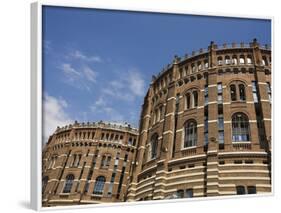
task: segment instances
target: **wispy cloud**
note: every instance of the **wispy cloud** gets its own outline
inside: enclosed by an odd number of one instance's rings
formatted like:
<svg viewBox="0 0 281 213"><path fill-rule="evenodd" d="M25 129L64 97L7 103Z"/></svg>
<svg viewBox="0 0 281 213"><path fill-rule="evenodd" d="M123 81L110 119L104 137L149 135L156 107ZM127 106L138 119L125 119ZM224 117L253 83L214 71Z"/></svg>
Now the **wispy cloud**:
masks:
<svg viewBox="0 0 281 213"><path fill-rule="evenodd" d="M63 71L64 77L64 81L69 84L77 88L82 89L90 90L92 84L96 82L97 74L93 69L86 65L79 66L78 68L69 63L64 63L59 66L59 69Z"/></svg>
<svg viewBox="0 0 281 213"><path fill-rule="evenodd" d="M52 49L52 42L49 40L43 40L43 49L44 53L48 54L51 50L52 52L53 47Z"/></svg>
<svg viewBox="0 0 281 213"><path fill-rule="evenodd" d="M101 89L101 93L103 93L110 96L115 99L125 100L126 101L130 102L134 101L136 97L142 97L145 91L145 82L140 72L135 69L131 69L133 70L125 71L127 72L118 73L118 77L115 79L111 81L109 80L108 84L104 87Z"/></svg>
<svg viewBox="0 0 281 213"><path fill-rule="evenodd" d="M116 122L124 122L124 117L120 112L119 114L118 110L108 105L110 104L103 98L105 97L100 96L94 103L94 104L90 106L90 110L94 113L99 113L104 115L104 120Z"/></svg>
<svg viewBox="0 0 281 213"><path fill-rule="evenodd" d="M65 100L61 98L57 98L53 96L51 96L46 93L44 93L43 100L43 137L44 143L47 142L49 136L56 130L57 126L62 126L67 125L72 122L72 120L65 110L68 108L68 104Z"/></svg>
<svg viewBox="0 0 281 213"><path fill-rule="evenodd" d="M70 53L70 57L75 59L79 59L83 61L90 62L102 62L102 58L100 56L92 55L87 55L84 53L83 53L79 50L74 50L74 51Z"/></svg>
<svg viewBox="0 0 281 213"><path fill-rule="evenodd" d="M138 96L143 96L144 92L144 87L145 85L144 80L139 72L135 70L131 70L130 72L129 70L128 77L124 80L126 80L132 93Z"/></svg>
<svg viewBox="0 0 281 213"><path fill-rule="evenodd" d="M97 98L95 102L90 106L90 110L95 114L103 115L103 120L106 120L116 122L131 122L137 125L137 116L135 112L135 102L137 98L142 97L145 91L145 85L143 77L140 72L136 69L132 69L124 72L119 72L112 76L114 79L108 79L106 84L99 88ZM123 103L121 104L128 107L128 109L124 110L118 102Z"/></svg>

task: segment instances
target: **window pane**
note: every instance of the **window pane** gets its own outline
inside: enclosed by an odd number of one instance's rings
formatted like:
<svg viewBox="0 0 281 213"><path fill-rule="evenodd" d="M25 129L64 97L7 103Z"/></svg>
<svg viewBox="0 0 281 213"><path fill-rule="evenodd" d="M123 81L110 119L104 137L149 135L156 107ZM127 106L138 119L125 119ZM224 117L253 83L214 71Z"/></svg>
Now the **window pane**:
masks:
<svg viewBox="0 0 281 213"><path fill-rule="evenodd" d="M235 85L231 85L230 87L231 101L235 101L237 99L236 96L236 89Z"/></svg>
<svg viewBox="0 0 281 213"><path fill-rule="evenodd" d="M186 197L188 198L192 198L193 196L193 189L187 189L186 192Z"/></svg>
<svg viewBox="0 0 281 213"><path fill-rule="evenodd" d="M254 186L249 186L247 187L248 193L249 194L256 194L256 187Z"/></svg>
<svg viewBox="0 0 281 213"><path fill-rule="evenodd" d="M245 101L246 99L245 92L245 88L243 84L240 84L239 87L239 91L240 99L241 101Z"/></svg>
<svg viewBox="0 0 281 213"><path fill-rule="evenodd" d="M245 194L245 187L243 186L238 186L236 187L237 195L241 195Z"/></svg>

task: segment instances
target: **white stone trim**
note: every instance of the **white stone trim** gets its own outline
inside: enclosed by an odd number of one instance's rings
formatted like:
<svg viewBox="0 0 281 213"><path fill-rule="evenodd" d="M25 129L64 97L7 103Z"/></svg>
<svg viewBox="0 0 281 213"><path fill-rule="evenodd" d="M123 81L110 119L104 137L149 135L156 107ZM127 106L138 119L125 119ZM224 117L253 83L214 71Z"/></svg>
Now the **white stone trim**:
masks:
<svg viewBox="0 0 281 213"><path fill-rule="evenodd" d="M174 113L174 112L170 113L169 113L164 116L167 117L172 115L173 117Z"/></svg>
<svg viewBox="0 0 281 213"><path fill-rule="evenodd" d="M141 149L145 149L145 147L143 146L141 146L137 149L140 150Z"/></svg>
<svg viewBox="0 0 281 213"><path fill-rule="evenodd" d="M215 104L219 103L216 101L211 101L213 102L208 102L208 105Z"/></svg>
<svg viewBox="0 0 281 213"><path fill-rule="evenodd" d="M270 100L262 99L259 101L264 102L270 102Z"/></svg>
<svg viewBox="0 0 281 213"><path fill-rule="evenodd" d="M143 117L145 118L150 118L152 116L148 114Z"/></svg>
<svg viewBox="0 0 281 213"><path fill-rule="evenodd" d="M247 155L252 154L256 154L267 155L267 153L265 152L250 152L245 151L241 152L231 152L219 153L217 154L222 156L225 155L241 155L241 154L245 155L246 154Z"/></svg>
<svg viewBox="0 0 281 213"><path fill-rule="evenodd" d="M269 173L269 171L267 170L247 170L239 169L241 170L236 169L238 170L220 170L219 172L220 174L227 173Z"/></svg>
<svg viewBox="0 0 281 213"><path fill-rule="evenodd" d="M176 100L176 98L175 97L171 97L166 100L169 101L173 99Z"/></svg>
<svg viewBox="0 0 281 213"><path fill-rule="evenodd" d="M221 177L218 179L223 180L270 180L270 178L268 177L260 177L244 176L235 177L231 176L233 177Z"/></svg>
<svg viewBox="0 0 281 213"><path fill-rule="evenodd" d="M140 133L142 134L147 132L149 130L144 130Z"/></svg>
<svg viewBox="0 0 281 213"><path fill-rule="evenodd" d="M171 133L169 134L173 134L173 131L169 130L164 132L163 131L163 135Z"/></svg>

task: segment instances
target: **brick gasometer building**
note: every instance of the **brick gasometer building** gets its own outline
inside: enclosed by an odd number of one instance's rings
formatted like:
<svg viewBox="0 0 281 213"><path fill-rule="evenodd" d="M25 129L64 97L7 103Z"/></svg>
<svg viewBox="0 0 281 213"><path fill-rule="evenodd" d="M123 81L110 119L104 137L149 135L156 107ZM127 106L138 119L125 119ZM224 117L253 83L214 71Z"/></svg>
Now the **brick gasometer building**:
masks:
<svg viewBox="0 0 281 213"><path fill-rule="evenodd" d="M128 183L131 172L132 164L135 157L138 131L128 125L113 124L101 122L95 123L75 123L62 128L58 128L55 132L49 139L43 150L42 175L42 206L72 205L96 203L125 201Z"/></svg>
<svg viewBox="0 0 281 213"><path fill-rule="evenodd" d="M172 64L167 66L158 76L153 78L143 103L140 121L139 133L138 150L126 201L166 199L182 197L195 197L262 193L271 192L271 49L267 46L260 46L255 38L250 44L235 44L219 46L212 42L206 51L202 49L198 52L182 59L176 56Z"/></svg>
<svg viewBox="0 0 281 213"><path fill-rule="evenodd" d="M235 44L219 46L212 42L206 51L202 49L182 59L176 56L172 64L167 66L157 77L154 76L144 100L141 113L139 130L134 129L128 125L107 124L103 122L95 123L75 123L62 128L58 128L50 138L43 151L42 186L43 206L72 205L93 203L169 199L187 197L197 197L227 195L264 193L271 192L271 49L267 46L261 46L255 39L249 44Z"/></svg>

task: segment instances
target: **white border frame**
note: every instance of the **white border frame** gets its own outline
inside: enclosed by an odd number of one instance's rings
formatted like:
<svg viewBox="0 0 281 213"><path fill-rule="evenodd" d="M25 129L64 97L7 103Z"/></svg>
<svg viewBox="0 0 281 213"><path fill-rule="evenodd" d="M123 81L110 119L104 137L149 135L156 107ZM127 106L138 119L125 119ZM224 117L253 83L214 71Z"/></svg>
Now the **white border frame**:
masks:
<svg viewBox="0 0 281 213"><path fill-rule="evenodd" d="M140 202L126 202L102 204L93 204L69 206L47 207L42 207L42 198L41 194L42 182L42 176L41 172L42 168L42 10L43 6L72 7L81 8L98 9L137 12L145 12L158 13L175 14L190 15L207 16L233 18L266 19L271 21L271 39L272 61L272 88L275 92L274 69L275 60L274 47L274 16L262 16L248 15L244 14L240 15L227 13L221 13L219 14L211 12L191 11L182 9L178 10L168 9L159 9L127 5L120 6L117 2L114 6L110 5L106 2L102 3L96 2L82 2L82 0L78 0L70 2L65 0L40 0L31 4L31 85L31 164L31 208L38 211L41 210L53 210L95 208L119 206L140 205L163 203L168 203L213 200L224 199L241 198L241 196L237 197L237 195L230 196L193 198L192 200L188 199L166 200L160 200ZM272 136L271 144L272 150L272 189L271 193L250 195L243 195L243 199L250 197L255 197L274 196L274 181L275 183L274 174L275 165L274 162L274 136L273 131L274 127L274 123L272 120L272 126L271 130ZM274 104L275 94L273 91L272 96L272 105L271 118L273 118L274 112Z"/></svg>

